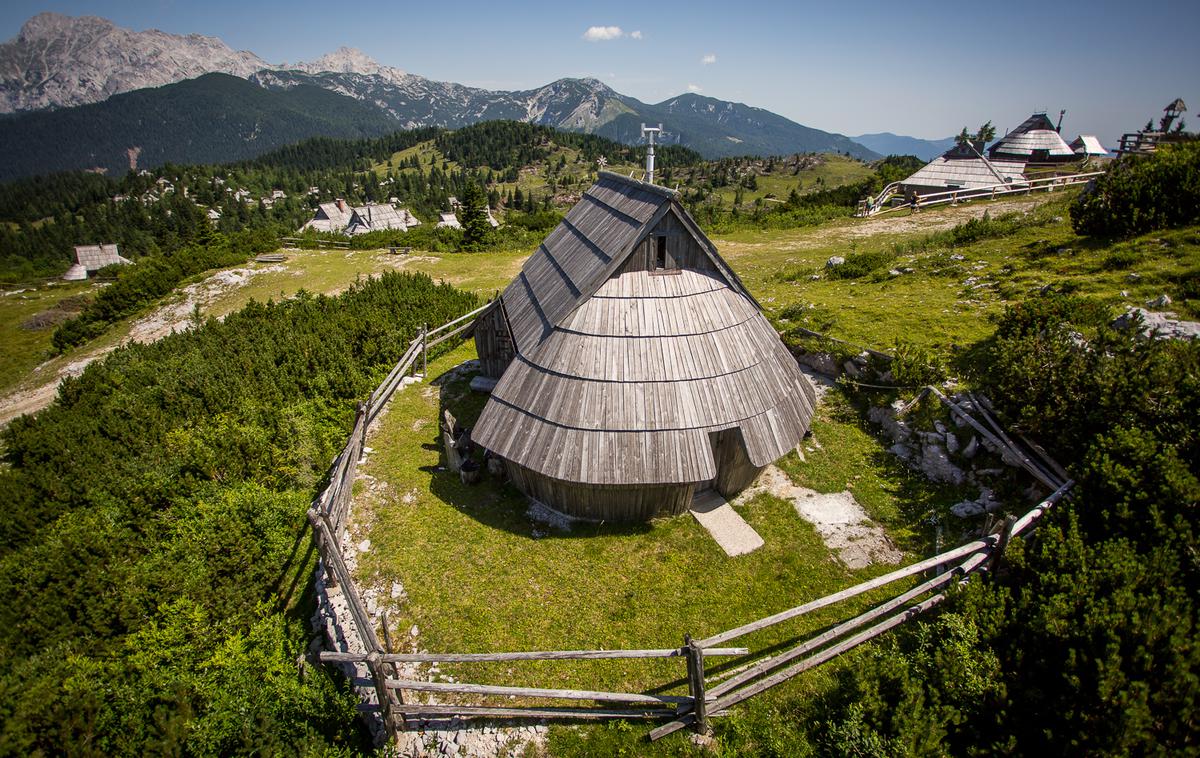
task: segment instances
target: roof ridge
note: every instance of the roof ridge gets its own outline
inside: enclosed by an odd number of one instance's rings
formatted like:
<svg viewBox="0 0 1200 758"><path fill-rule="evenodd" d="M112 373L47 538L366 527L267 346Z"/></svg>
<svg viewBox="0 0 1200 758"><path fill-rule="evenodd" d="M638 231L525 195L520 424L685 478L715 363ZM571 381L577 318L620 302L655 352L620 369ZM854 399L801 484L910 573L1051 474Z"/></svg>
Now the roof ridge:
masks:
<svg viewBox="0 0 1200 758"><path fill-rule="evenodd" d="M663 186L657 185L607 170L601 170L599 173L599 178L613 180L628 184L643 190L662 195L670 199L677 199L681 193Z"/></svg>

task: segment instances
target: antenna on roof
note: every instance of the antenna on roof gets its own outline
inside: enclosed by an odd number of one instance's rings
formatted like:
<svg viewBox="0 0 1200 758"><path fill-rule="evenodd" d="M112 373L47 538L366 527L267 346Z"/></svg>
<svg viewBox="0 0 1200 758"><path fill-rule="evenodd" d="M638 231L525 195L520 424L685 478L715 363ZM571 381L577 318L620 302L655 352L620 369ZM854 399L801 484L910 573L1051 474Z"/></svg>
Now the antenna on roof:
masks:
<svg viewBox="0 0 1200 758"><path fill-rule="evenodd" d="M642 122L641 127L642 135L648 138L648 145L646 157L646 174L645 181L653 185L654 179L654 139L655 135L661 133L663 127L661 123L656 127L648 127Z"/></svg>
<svg viewBox="0 0 1200 758"><path fill-rule="evenodd" d="M1055 128L1055 131L1061 133L1061 127L1063 118L1066 112L1066 109L1061 109L1060 112L1058 122Z"/></svg>

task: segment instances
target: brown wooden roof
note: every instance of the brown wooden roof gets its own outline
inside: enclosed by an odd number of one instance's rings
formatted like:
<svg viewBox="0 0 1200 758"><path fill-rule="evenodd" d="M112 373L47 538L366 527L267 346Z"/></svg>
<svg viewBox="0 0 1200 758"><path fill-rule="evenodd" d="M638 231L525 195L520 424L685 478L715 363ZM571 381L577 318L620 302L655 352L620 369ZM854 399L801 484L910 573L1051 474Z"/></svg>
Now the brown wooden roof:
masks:
<svg viewBox="0 0 1200 758"><path fill-rule="evenodd" d="M794 448L807 429L815 403L815 392L758 307L670 191L605 172L531 258L499 299L517 347L516 357L499 380L472 434L482 446L531 470L556 479L595 484L657 484L707 481L717 475L708 433L739 426L752 464L764 466ZM713 260L715 271L685 270L668 275L644 271L617 272L636 246L668 212L676 214Z"/></svg>

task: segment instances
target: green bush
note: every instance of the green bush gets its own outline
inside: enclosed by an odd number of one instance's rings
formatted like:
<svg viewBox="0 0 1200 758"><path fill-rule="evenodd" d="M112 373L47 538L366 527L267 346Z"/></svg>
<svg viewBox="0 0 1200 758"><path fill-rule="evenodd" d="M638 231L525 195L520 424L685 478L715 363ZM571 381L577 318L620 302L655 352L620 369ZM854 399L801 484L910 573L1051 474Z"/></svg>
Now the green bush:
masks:
<svg viewBox="0 0 1200 758"><path fill-rule="evenodd" d="M880 250L870 252L852 253L846 257L844 262L840 265L827 268L824 274L831 279L857 279L885 269L895 261L895 255L889 251Z"/></svg>
<svg viewBox="0 0 1200 758"><path fill-rule="evenodd" d="M1106 238L1125 238L1151 231L1197 223L1200 219L1200 141L1191 141L1163 146L1153 154L1143 156L1129 155L1121 158L1078 197L1070 211L1072 225L1077 234Z"/></svg>
<svg viewBox="0 0 1200 758"><path fill-rule="evenodd" d="M356 752L364 747L355 712L356 701L341 678L302 661L310 639L311 596L306 596L315 562L305 514L333 456L344 440L354 407L400 357L422 322L443 323L475 307L476 297L418 275L390 273L354 285L337 298L302 294L281 303L252 303L241 311L150 344L124 346L62 385L58 401L35 416L18 418L2 431L0 566L10 596L0 608L0 754L210 755Z"/></svg>
<svg viewBox="0 0 1200 758"><path fill-rule="evenodd" d="M1007 310L973 371L1007 426L1041 441L1078 481L1073 498L1059 503L1029 541L1009 542L1001 573L951 594L940 615L906 626L876 648L861 651L812 713L796 723L797 744L812 743L825 755L1041 755L1191 754L1196 750L1198 730L1194 716L1200 707L1200 575L1195 552L1200 515L1200 343L1144 340L1131 331L1113 331L1101 307L1079 298L1051 294Z"/></svg>

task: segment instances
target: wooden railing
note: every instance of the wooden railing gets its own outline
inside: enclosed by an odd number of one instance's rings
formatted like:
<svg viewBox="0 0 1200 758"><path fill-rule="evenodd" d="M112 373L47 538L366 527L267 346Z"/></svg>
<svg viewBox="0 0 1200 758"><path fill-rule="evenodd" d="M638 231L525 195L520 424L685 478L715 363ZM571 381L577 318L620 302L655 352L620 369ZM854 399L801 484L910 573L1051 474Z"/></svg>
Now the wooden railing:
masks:
<svg viewBox="0 0 1200 758"><path fill-rule="evenodd" d="M956 204L960 201L990 199L1015 194L1029 194L1038 190L1049 192L1066 187L1085 183L1103 174L1103 171L1097 171L1012 181L1008 183L1001 183L915 195L911 202L884 207L884 203L897 194L894 183L874 198L869 198L861 202L857 214L860 218L906 209L913 210L945 204Z"/></svg>
<svg viewBox="0 0 1200 758"><path fill-rule="evenodd" d="M678 648L534 651L463 653L394 653L386 616L381 619L382 643L341 554L341 537L346 525L356 469L370 423L420 361L424 375L429 349L467 330L493 302L433 330L423 328L396 365L366 401L358 405L353 429L341 454L334 460L329 483L308 513L328 583L339 586L349 608L353 629L363 652L320 652L322 662L366 665L377 704L363 706L362 711L379 713L388 732L405 727L408 718L563 719L567 720L646 719L665 721L648 734L654 740L689 726L706 730L710 718L724 715L728 709L836 657L941 604L952 584L965 582L976 574L995 570L1010 540L1027 532L1056 503L1069 492L1073 484L1048 456L1028 453L1016 446L982 404L975 403L991 430L932 386L921 394L933 393L995 446L1016 459L1054 492L1022 517L1009 517L984 537L847 589L697 640L685 633ZM398 663L506 663L516 661L562 661L683 658L686 664L687 695L656 694L671 684L640 693L455 682L432 682L400 677ZM892 598L831 627L783 652L728 646L730 642L927 572L934 574ZM404 692L463 695L481 699L467 705L406 702ZM741 666L715 676L706 673L706 658L737 657L746 659ZM486 704L482 699L521 698L522 703ZM525 705L524 701L552 700L550 705Z"/></svg>
<svg viewBox="0 0 1200 758"><path fill-rule="evenodd" d="M308 512L308 519L313 528L317 547L328 582L341 588L351 615L353 631L365 653L362 661L368 667L385 727L392 731L402 724L403 715L395 710L400 698L393 698L387 687L387 670L380 656L389 651L380 641L341 553L341 539L349 513L354 480L369 426L420 360L422 377L427 370L428 350L462 331L471 324L471 319L493 305L489 303L432 331L423 327L396 365L366 401L358 405L352 430L343 449L333 462L328 486L321 492ZM464 322L465 326L448 333L448 329Z"/></svg>

